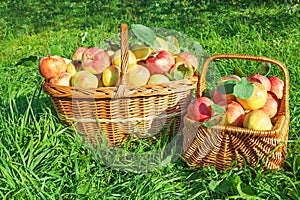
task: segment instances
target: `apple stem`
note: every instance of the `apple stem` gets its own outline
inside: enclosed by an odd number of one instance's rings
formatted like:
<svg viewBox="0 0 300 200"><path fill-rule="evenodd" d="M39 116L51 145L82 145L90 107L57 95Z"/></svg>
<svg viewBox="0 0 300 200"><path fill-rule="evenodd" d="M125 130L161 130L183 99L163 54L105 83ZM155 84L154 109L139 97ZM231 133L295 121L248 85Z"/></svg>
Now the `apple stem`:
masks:
<svg viewBox="0 0 300 200"><path fill-rule="evenodd" d="M51 57L50 49L47 50L48 54L48 57Z"/></svg>

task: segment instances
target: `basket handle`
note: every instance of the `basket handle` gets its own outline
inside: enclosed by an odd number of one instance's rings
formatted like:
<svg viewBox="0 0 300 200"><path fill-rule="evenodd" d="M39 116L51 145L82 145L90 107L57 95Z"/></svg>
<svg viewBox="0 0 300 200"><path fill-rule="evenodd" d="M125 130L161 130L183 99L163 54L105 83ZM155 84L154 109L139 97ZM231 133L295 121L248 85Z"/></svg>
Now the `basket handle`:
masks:
<svg viewBox="0 0 300 200"><path fill-rule="evenodd" d="M201 97L203 92L204 92L206 85L206 74L208 69L209 63L213 61L213 60L222 59L236 59L249 60L268 63L277 65L280 69L282 72L284 76L284 81L283 79L284 85L283 92L283 96L281 100L281 106L279 107L284 108L279 110L279 112L284 111L282 110L288 109L289 89L289 75L288 70L285 65L281 62L273 59L261 56L255 56L240 54L220 54L207 58L204 62L201 71L201 72L198 76L198 81L197 86L196 97Z"/></svg>
<svg viewBox="0 0 300 200"><path fill-rule="evenodd" d="M128 42L128 25L126 24L121 24L120 36L121 42L120 41L121 49L121 66L119 83L117 84L118 86L115 97L120 97L124 95L126 92L127 87L126 86L128 82L128 69L129 61Z"/></svg>

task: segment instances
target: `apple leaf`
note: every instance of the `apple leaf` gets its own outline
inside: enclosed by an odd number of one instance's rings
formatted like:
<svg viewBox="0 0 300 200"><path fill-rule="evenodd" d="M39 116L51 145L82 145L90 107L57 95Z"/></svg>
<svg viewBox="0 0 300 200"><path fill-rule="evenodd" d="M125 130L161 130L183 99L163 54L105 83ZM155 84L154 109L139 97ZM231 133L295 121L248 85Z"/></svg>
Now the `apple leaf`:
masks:
<svg viewBox="0 0 300 200"><path fill-rule="evenodd" d="M217 113L221 114L225 113L226 109L224 107L220 107L218 104L214 104L214 103L210 106L212 106L212 110Z"/></svg>
<svg viewBox="0 0 300 200"><path fill-rule="evenodd" d="M175 80L181 80L186 78L190 78L193 74L194 73L192 68L190 67L185 66L184 64L180 64L174 71L174 76Z"/></svg>
<svg viewBox="0 0 300 200"><path fill-rule="evenodd" d="M254 90L254 88L253 83L246 81L248 80L244 77L242 77L240 82L235 85L233 91L234 96L235 96L242 99L246 99L250 98Z"/></svg>
<svg viewBox="0 0 300 200"><path fill-rule="evenodd" d="M235 74L238 76L243 77L247 77L248 75L242 71L242 69L236 66L235 69Z"/></svg>
<svg viewBox="0 0 300 200"><path fill-rule="evenodd" d="M134 34L143 42L149 45L150 47L153 44L156 39L156 36L154 32L148 27L138 24L132 24L131 27Z"/></svg>
<svg viewBox="0 0 300 200"><path fill-rule="evenodd" d="M218 93L223 94L232 94L234 90L234 88L237 83L237 81L233 80L227 80L229 81L225 81L218 85L219 86L215 89L217 89Z"/></svg>
<svg viewBox="0 0 300 200"><path fill-rule="evenodd" d="M261 75L266 76L268 75L271 69L271 64L269 63L262 63L257 67L256 72L256 73Z"/></svg>

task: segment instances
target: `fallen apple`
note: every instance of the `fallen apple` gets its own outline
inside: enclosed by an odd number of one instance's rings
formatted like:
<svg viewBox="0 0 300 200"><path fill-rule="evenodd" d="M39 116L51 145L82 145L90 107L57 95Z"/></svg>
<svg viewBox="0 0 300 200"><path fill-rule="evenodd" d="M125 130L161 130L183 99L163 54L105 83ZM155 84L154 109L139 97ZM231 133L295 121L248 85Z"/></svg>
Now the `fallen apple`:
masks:
<svg viewBox="0 0 300 200"><path fill-rule="evenodd" d="M84 70L89 72L93 74L98 74L102 73L105 69L106 68L111 64L109 55L105 51L100 48L96 47L92 47L85 51L84 52L82 56L82 66Z"/></svg>
<svg viewBox="0 0 300 200"><path fill-rule="evenodd" d="M66 72L66 64L64 58L58 55L51 55L53 56L44 57L40 60L39 67L39 71L42 76L46 79L50 79L50 78L58 76L58 74L62 72Z"/></svg>

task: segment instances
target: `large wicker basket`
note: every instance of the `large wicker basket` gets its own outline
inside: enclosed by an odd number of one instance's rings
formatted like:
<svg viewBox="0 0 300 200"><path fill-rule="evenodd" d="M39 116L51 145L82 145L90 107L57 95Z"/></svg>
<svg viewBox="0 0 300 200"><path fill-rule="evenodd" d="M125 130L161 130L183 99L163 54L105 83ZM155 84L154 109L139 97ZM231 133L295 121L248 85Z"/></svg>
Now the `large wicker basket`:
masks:
<svg viewBox="0 0 300 200"><path fill-rule="evenodd" d="M197 82L197 75L189 79L176 81L168 83L135 87L127 85L127 81L126 77L128 69L128 28L126 24L121 24L121 78L120 85L116 87L101 87L94 89L88 89L51 85L46 79L42 85L44 91L50 96L58 115L63 123L70 125L74 125L76 129L82 136L85 141L91 143L95 146L105 140L108 145L113 146L121 146L130 138L134 139L158 137L162 134L166 134L170 135L177 132L180 127L182 117L186 111L187 106L191 100L193 90L196 86ZM164 132L168 129L168 133Z"/></svg>
<svg viewBox="0 0 300 200"><path fill-rule="evenodd" d="M277 65L284 75L284 89L278 114L278 118L272 130L265 131L261 131L232 126L218 125L208 128L199 123L184 117L184 127L183 132L184 138L184 142L183 146L184 150L183 159L191 166L197 166L201 168L207 166L214 166L218 170L223 170L228 168L234 163L241 167L247 162L250 166L256 166L260 164L265 169L275 169L283 166L286 156L289 125L290 116L289 111L289 78L288 71L284 64L278 61L264 57L251 56L245 55L226 54L224 55L216 55L211 57L204 62L201 73L199 77L196 96L201 97L206 87L206 76L208 68L210 62L217 59L239 59L269 63Z"/></svg>

